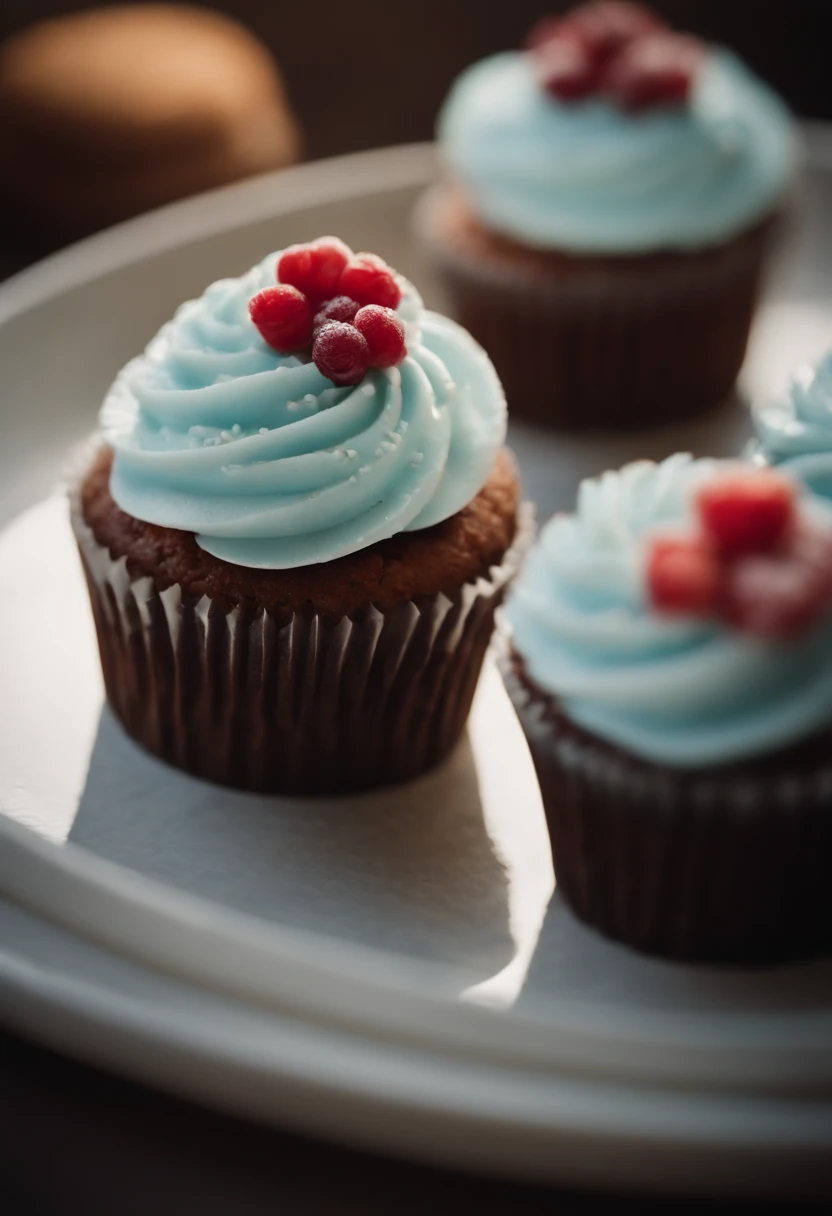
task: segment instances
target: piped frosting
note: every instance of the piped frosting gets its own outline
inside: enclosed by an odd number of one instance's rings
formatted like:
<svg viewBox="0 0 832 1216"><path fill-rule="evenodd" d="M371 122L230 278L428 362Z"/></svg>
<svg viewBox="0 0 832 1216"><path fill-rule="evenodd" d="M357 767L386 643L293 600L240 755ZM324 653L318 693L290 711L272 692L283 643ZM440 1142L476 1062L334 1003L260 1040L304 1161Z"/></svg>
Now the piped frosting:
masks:
<svg viewBox="0 0 832 1216"><path fill-rule="evenodd" d="M397 312L405 324L407 355L396 367L370 369L359 384L338 388L306 356L282 355L265 343L249 317L250 299L274 282L278 254L271 254L242 277L214 282L199 299L185 302L143 353L123 369L104 400L100 420L104 439L116 451L110 491L121 509L147 522L194 532L202 549L242 566L278 569L323 562L351 553L399 532L426 528L456 513L474 497L487 480L506 431L506 401L491 362L471 336L453 321L424 309L416 288L400 277L402 296Z"/></svg>
<svg viewBox="0 0 832 1216"><path fill-rule="evenodd" d="M727 625L722 619L665 614L652 607L646 574L650 542L658 534L692 527L697 489L719 469L722 463L681 454L657 464L643 460L582 484L576 512L556 516L546 525L518 580L507 610L515 645L535 682L558 698L571 720L608 741L653 762L684 768L717 765L777 750L832 725L832 622L828 612L810 627L787 639L769 640ZM807 493L799 501L804 516L828 532L832 529L832 509Z"/></svg>

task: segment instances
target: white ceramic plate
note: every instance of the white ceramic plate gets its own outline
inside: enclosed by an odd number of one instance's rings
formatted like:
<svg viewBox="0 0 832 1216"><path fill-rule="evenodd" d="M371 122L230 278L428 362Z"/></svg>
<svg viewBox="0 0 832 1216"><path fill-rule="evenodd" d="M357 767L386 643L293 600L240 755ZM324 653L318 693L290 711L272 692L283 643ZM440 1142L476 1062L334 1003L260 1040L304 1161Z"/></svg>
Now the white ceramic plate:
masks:
<svg viewBox="0 0 832 1216"><path fill-rule="evenodd" d="M495 670L486 667L467 740L443 768L406 788L356 799L295 801L236 794L191 780L150 759L125 739L103 706L92 628L61 498L50 496L69 446L91 429L102 393L117 368L145 342L178 302L220 275L238 273L269 249L330 230L382 253L441 302L407 240L408 209L435 169L432 149L416 146L322 162L231 187L123 225L51 259L0 288L0 363L4 387L0 457L0 858L0 1012L6 1021L60 1048L216 1105L339 1139L432 1160L584 1185L767 1194L832 1193L832 962L754 972L677 966L639 957L580 926L552 892L552 876L539 796L525 744ZM750 393L777 387L797 359L817 356L829 342L832 247L822 223L832 201L832 157L827 133L815 130L802 224L787 245L757 330L743 385ZM737 403L694 427L634 437L558 440L515 425L511 437L542 515L569 501L578 476L634 456L676 449L736 451L748 429L743 406Z"/></svg>

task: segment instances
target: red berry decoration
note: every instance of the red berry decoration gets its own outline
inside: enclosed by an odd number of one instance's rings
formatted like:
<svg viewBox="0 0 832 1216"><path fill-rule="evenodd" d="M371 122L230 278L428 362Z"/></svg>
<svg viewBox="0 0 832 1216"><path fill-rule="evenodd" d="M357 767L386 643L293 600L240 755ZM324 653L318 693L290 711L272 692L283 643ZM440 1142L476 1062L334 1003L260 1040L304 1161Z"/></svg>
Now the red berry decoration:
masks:
<svg viewBox="0 0 832 1216"><path fill-rule="evenodd" d="M818 529L805 529L799 541L784 555L762 555L747 557L732 564L726 583L726 615L735 627L758 636L774 640L785 639L806 629L818 622L828 608L832 591L832 534Z"/></svg>
<svg viewBox="0 0 832 1216"><path fill-rule="evenodd" d="M688 100L704 55L704 45L693 37L672 33L661 18L644 5L623 0L593 0L572 10L564 18L544 17L531 30L526 45L535 60L542 87L561 101L573 101L603 93L612 98L621 108L633 112L664 106L680 105Z"/></svg>
<svg viewBox="0 0 832 1216"><path fill-rule="evenodd" d="M307 244L292 246L282 253L277 263L278 285L259 292L249 303L250 317L266 342L282 354L309 353L319 370L337 385L357 385L370 366L385 368L394 366L407 355L404 324L393 310L402 297L395 273L381 258L369 253L356 255L338 238L326 237Z"/></svg>
<svg viewBox="0 0 832 1216"><path fill-rule="evenodd" d="M262 290L249 303L249 311L251 318L264 340L279 353L288 354L301 350L307 346L312 336L313 312L307 297L293 286L279 285Z"/></svg>
<svg viewBox="0 0 832 1216"><path fill-rule="evenodd" d="M623 0L595 0L569 12L561 23L561 34L568 32L581 39L599 66L607 63L627 46L647 36L667 29L666 22L644 5Z"/></svg>
<svg viewBox="0 0 832 1216"><path fill-rule="evenodd" d="M371 253L359 253L351 258L342 271L338 285L338 293L349 296L361 305L377 304L392 309L397 307L401 299L401 291L396 280L394 272L383 259Z"/></svg>
<svg viewBox="0 0 832 1216"><path fill-rule="evenodd" d="M539 47L536 55L538 76L541 84L549 94L564 102L580 101L596 92L600 82L601 72L598 64L584 43L573 38L561 36L551 39Z"/></svg>
<svg viewBox="0 0 832 1216"><path fill-rule="evenodd" d="M704 56L703 44L693 37L660 32L637 39L626 46L611 63L605 83L610 94L621 108L634 112L662 106L681 105L688 100Z"/></svg>
<svg viewBox="0 0 832 1216"><path fill-rule="evenodd" d="M345 243L334 237L323 237L311 243L291 246L284 251L277 264L277 277L280 283L292 285L305 294L314 302L319 302L330 298L337 294L339 277L352 256L352 252Z"/></svg>
<svg viewBox="0 0 832 1216"><path fill-rule="evenodd" d="M685 537L655 537L647 555L646 579L650 601L659 611L718 617L740 630L770 641L786 639L817 624L832 607L832 527L799 512L794 486L776 470L747 468L716 475L698 491L694 501L703 532Z"/></svg>
<svg viewBox="0 0 832 1216"><path fill-rule="evenodd" d="M364 338L369 349L370 367L389 368L401 362L407 354L404 323L392 309L376 305L369 305L361 308L354 317L354 326Z"/></svg>
<svg viewBox="0 0 832 1216"><path fill-rule="evenodd" d="M700 488L696 498L696 506L701 523L706 533L720 552L728 556L771 553L787 541L795 523L796 510L794 486L784 477L770 468L731 472L715 478Z"/></svg>
<svg viewBox="0 0 832 1216"><path fill-rule="evenodd" d="M650 600L654 607L663 612L672 614L702 616L714 615L718 612L722 591L723 576L718 557L706 542L697 537L661 536L654 538L648 553L647 570L647 583Z"/></svg>
<svg viewBox="0 0 832 1216"><path fill-rule="evenodd" d="M338 385L355 385L363 378L370 364L370 349L366 340L353 325L344 322L330 321L318 330L312 346L312 358L319 371Z"/></svg>
<svg viewBox="0 0 832 1216"><path fill-rule="evenodd" d="M324 303L314 317L313 331L318 329L329 321L340 321L352 324L360 307L359 303L347 296L339 295Z"/></svg>

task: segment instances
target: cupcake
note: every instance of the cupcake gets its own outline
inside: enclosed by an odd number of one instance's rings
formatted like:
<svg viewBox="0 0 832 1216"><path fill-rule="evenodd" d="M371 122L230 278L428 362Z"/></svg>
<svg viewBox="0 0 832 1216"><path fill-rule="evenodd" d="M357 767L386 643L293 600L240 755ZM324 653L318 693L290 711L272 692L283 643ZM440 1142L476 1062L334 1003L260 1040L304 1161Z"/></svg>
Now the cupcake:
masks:
<svg viewBox="0 0 832 1216"><path fill-rule="evenodd" d="M100 418L103 441L72 493L72 518L88 581L109 704L129 734L160 758L203 778L247 789L305 793L353 791L412 778L447 755L463 730L498 606L530 527L520 506L516 468L502 445L506 421L504 396L493 367L481 348L454 322L425 310L415 289L372 254L355 254L333 237L270 255L242 277L213 283L199 299L183 304L141 355L123 369L105 398Z"/></svg>
<svg viewBox="0 0 832 1216"><path fill-rule="evenodd" d="M793 175L797 142L791 119L779 99L730 52L671 31L644 6L601 0L535 26L526 50L495 55L467 69L456 82L440 113L438 139L447 177L422 198L416 212L416 232L447 289L457 317L488 350L503 381L512 413L563 429L606 428L621 430L681 420L713 407L729 394L743 360L765 254Z"/></svg>
<svg viewBox="0 0 832 1216"><path fill-rule="evenodd" d="M534 547L506 610L512 633L503 660L507 683L526 733L542 789L559 889L577 916L607 935L649 953L686 960L760 963L811 955L832 946L832 892L827 870L832 834L832 507L773 469L675 455L659 464L641 461L582 484L576 513L552 518Z"/></svg>
<svg viewBox="0 0 832 1216"><path fill-rule="evenodd" d="M832 350L814 366L806 364L795 373L788 390L780 400L760 407L754 413L756 437L751 446L751 454L757 464L780 465L787 471L807 483L813 492L827 499L832 499Z"/></svg>

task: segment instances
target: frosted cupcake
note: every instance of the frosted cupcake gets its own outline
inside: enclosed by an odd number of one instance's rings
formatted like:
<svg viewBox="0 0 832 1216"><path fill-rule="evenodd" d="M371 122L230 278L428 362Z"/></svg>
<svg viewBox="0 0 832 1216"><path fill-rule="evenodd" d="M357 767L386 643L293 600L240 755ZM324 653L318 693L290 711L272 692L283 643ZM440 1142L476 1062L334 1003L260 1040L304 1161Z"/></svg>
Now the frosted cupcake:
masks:
<svg viewBox="0 0 832 1216"><path fill-rule="evenodd" d="M423 198L415 219L422 242L444 281L457 316L489 351L506 388L510 410L535 421L564 428L633 428L681 419L714 406L729 394L742 363L765 255L794 172L797 144L792 121L779 99L730 52L675 33L644 6L603 1L538 24L525 51L501 53L472 66L457 80L440 114L438 136L446 179Z"/></svg>
<svg viewBox="0 0 832 1216"><path fill-rule="evenodd" d="M109 703L129 733L156 755L199 776L244 788L308 793L356 790L416 776L442 759L462 732L499 601L516 567L522 539L516 471L502 444L506 423L503 390L485 353L458 324L425 310L416 290L373 255L356 255L333 237L268 256L241 278L219 281L181 308L141 355L124 368L105 399L100 418L104 443L73 496L72 517L89 583Z"/></svg>
<svg viewBox="0 0 832 1216"><path fill-rule="evenodd" d="M793 376L788 392L779 400L762 406L754 412L756 438L750 450L757 463L783 466L784 470L806 482L815 493L832 500L832 350L814 366L804 365Z"/></svg>
<svg viewBox="0 0 832 1216"><path fill-rule="evenodd" d="M776 471L677 455L658 465L641 461L582 484L576 514L557 516L543 529L507 607L514 646L505 661L506 678L530 744L542 789L559 888L578 916L607 934L645 951L683 959L760 962L812 954L832 945L832 898L827 865L832 836L832 508Z"/></svg>

